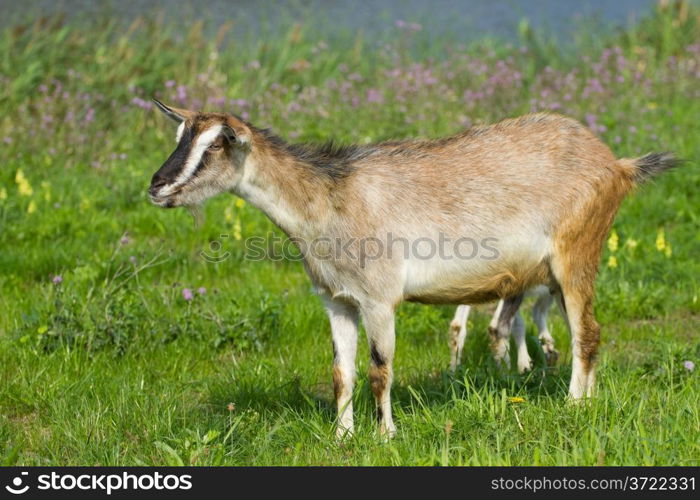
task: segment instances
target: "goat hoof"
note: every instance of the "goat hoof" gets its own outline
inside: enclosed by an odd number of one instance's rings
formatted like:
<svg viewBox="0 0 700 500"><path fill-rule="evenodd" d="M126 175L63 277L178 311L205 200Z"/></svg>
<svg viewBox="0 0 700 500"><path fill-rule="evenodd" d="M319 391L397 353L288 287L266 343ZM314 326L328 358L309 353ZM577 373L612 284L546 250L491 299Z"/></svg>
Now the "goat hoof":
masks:
<svg viewBox="0 0 700 500"><path fill-rule="evenodd" d="M509 358L507 355L503 356L495 355L494 359L497 369L503 372L508 372L511 367L511 363Z"/></svg>
<svg viewBox="0 0 700 500"><path fill-rule="evenodd" d="M354 435L354 431L352 428L348 429L343 427L337 427L336 430L335 436L337 444L342 447L345 445L348 440L352 439Z"/></svg>
<svg viewBox="0 0 700 500"><path fill-rule="evenodd" d="M522 375L523 374L532 370L533 364L532 360L530 360L526 363L522 364L518 363L518 373Z"/></svg>
<svg viewBox="0 0 700 500"><path fill-rule="evenodd" d="M543 348L546 360L547 366L553 366L557 363L559 355L558 351L554 347L550 345L544 344Z"/></svg>
<svg viewBox="0 0 700 500"><path fill-rule="evenodd" d="M396 428L392 425L386 428L383 424L379 430L379 437L381 441L386 443L393 439L396 435Z"/></svg>

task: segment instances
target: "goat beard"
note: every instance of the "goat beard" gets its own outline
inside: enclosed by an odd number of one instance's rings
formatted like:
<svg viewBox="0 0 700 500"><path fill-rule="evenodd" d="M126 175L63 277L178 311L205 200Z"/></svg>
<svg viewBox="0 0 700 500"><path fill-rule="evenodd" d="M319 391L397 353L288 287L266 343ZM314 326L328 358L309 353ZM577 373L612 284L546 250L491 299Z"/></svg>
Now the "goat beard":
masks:
<svg viewBox="0 0 700 500"><path fill-rule="evenodd" d="M205 219L205 213L204 208L202 204L194 204L192 205L187 205L186 207L188 211L189 211L193 218L195 228L199 228L203 226Z"/></svg>

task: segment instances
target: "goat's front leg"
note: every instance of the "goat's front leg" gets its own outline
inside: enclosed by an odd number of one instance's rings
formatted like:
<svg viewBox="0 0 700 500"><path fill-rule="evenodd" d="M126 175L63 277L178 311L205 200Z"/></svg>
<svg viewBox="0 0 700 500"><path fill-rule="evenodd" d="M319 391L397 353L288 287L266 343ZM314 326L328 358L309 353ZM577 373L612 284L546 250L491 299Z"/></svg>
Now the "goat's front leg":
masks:
<svg viewBox="0 0 700 500"><path fill-rule="evenodd" d="M358 309L353 305L326 297L323 297L324 302L331 326L334 356L333 365L333 378L335 398L337 403L338 419L336 433L338 438L352 435L354 422L352 397L356 370L355 363L358 333Z"/></svg>
<svg viewBox="0 0 700 500"><path fill-rule="evenodd" d="M393 378L393 361L395 346L395 315L393 307L381 304L372 304L361 309L364 324L367 334L370 352L370 364L369 375L371 388L375 397L380 435L392 438L395 433L395 428L392 417L390 392Z"/></svg>

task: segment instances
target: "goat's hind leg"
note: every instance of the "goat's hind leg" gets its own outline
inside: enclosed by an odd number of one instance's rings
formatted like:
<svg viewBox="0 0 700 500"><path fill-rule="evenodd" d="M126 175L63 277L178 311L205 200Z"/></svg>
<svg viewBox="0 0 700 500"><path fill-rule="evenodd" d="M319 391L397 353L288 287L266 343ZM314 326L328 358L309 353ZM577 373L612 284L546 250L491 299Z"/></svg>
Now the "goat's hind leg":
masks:
<svg viewBox="0 0 700 500"><path fill-rule="evenodd" d="M561 289L557 295L559 305L568 324L572 339L572 372L569 390L569 397L576 400L592 396L594 388L595 366L598 351L600 336L600 328L594 317L593 308L595 268L590 263L591 272L586 272L585 268L575 268L571 266L568 274L562 274L559 280Z"/></svg>
<svg viewBox="0 0 700 500"><path fill-rule="evenodd" d="M492 349L496 362L507 368L510 368L509 345L510 335L515 316L525 296L521 294L500 301L495 313L489 326L489 333L491 337L492 345Z"/></svg>
<svg viewBox="0 0 700 500"><path fill-rule="evenodd" d="M511 330L514 340L517 352L517 367L520 375L532 369L532 360L527 349L526 336L526 326L523 317L517 309L516 311Z"/></svg>
<svg viewBox="0 0 700 500"><path fill-rule="evenodd" d="M548 291L540 294L533 307L532 313L534 321L538 330L538 335L545 357L548 366L554 366L558 360L559 354L554 345L554 340L549 331L547 323L548 313L554 300L554 296Z"/></svg>
<svg viewBox="0 0 700 500"><path fill-rule="evenodd" d="M600 328L593 315L593 305L592 294L574 287L563 287L562 291L572 337L572 349L573 355L571 380L569 390L570 398L579 399L592 396L594 385L594 375L600 335Z"/></svg>
<svg viewBox="0 0 700 500"><path fill-rule="evenodd" d="M451 354L450 366L450 370L453 374L461 362L462 354L465 341L467 334L467 322L470 309L470 305L459 305L455 311L455 315L450 324L450 342L449 342Z"/></svg>

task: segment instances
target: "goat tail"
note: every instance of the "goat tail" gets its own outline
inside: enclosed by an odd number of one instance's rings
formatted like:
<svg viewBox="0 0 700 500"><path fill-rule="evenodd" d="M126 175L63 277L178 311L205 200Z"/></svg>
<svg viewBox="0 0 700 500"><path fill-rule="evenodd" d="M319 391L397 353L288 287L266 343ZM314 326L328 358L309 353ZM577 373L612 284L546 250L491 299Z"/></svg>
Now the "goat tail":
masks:
<svg viewBox="0 0 700 500"><path fill-rule="evenodd" d="M650 180L666 171L676 167L680 165L682 161L672 152L661 152L657 153L650 153L638 158L631 159L627 158L620 159L617 163L629 176L635 184L641 184Z"/></svg>

